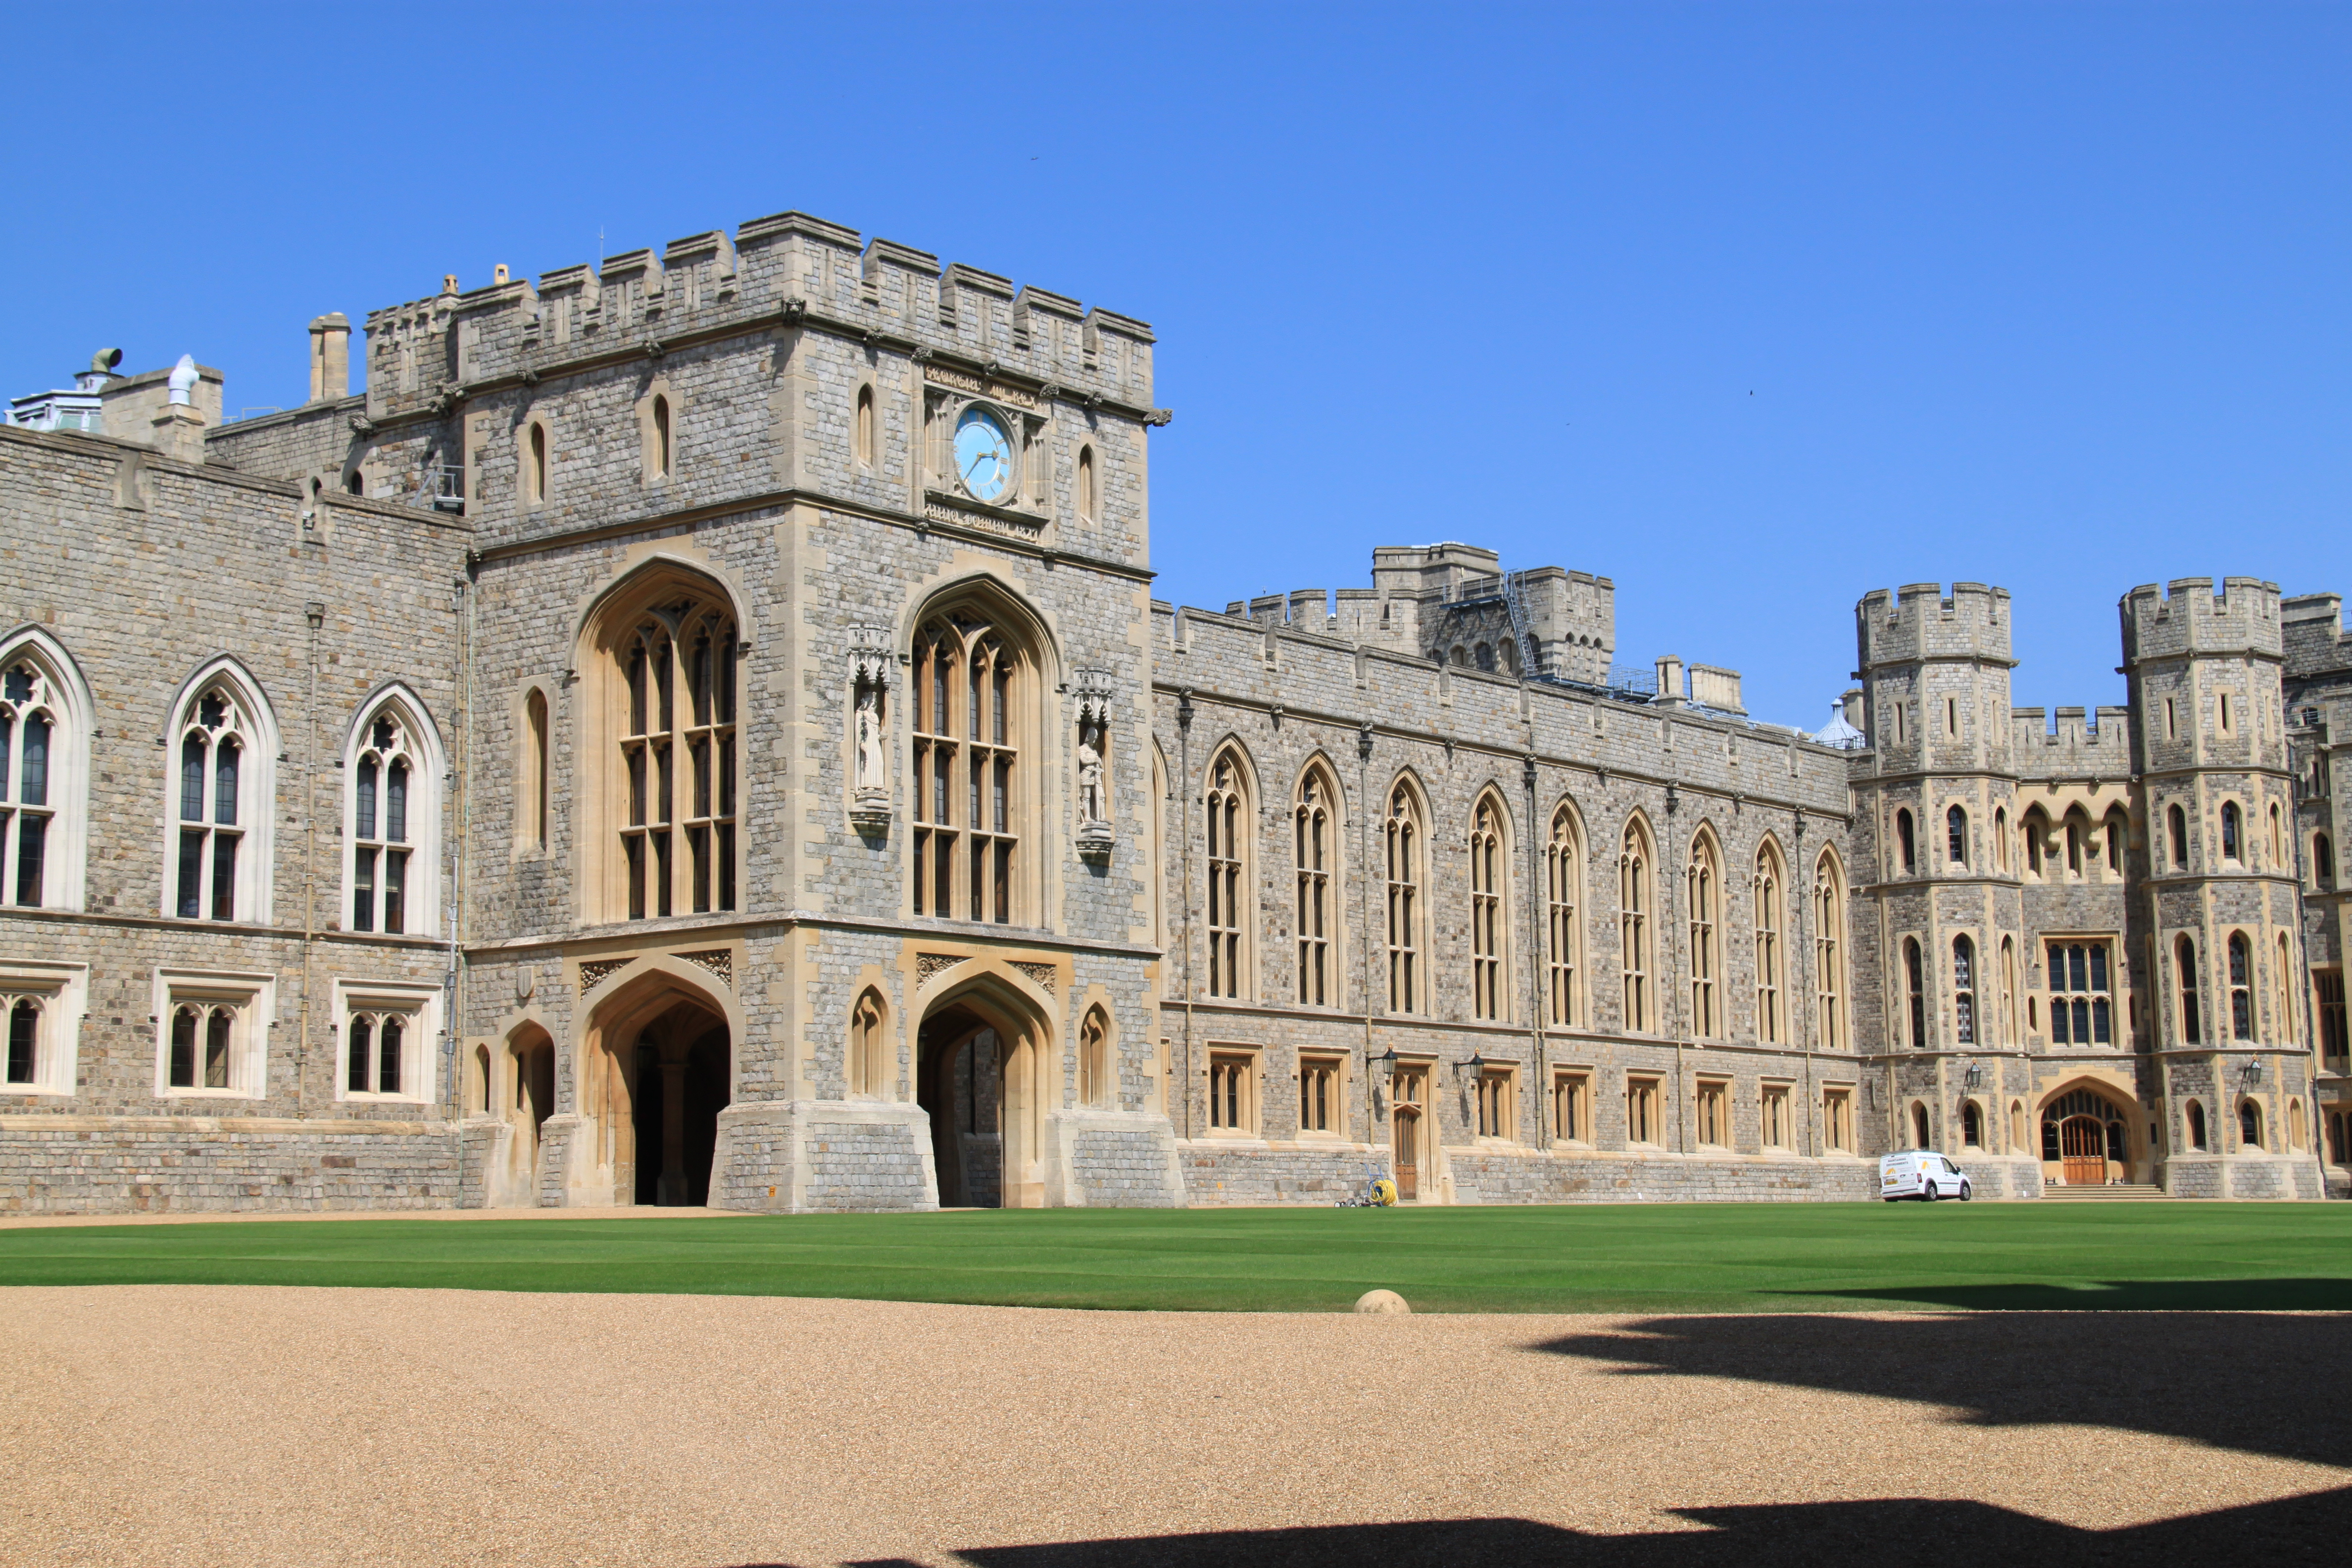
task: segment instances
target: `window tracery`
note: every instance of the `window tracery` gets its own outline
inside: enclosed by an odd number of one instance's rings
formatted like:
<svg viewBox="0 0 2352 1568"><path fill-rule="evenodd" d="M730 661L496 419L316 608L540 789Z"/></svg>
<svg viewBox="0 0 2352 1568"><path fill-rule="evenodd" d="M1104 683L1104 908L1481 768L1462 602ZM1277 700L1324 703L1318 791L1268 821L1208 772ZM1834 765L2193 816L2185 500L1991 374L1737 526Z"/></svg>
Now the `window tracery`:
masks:
<svg viewBox="0 0 2352 1568"><path fill-rule="evenodd" d="M910 857L915 914L1005 924L1032 919L1024 885L1031 789L1024 769L1032 703L1030 662L1019 639L976 604L932 616L916 632L909 695L913 813Z"/></svg>
<svg viewBox="0 0 2352 1568"><path fill-rule="evenodd" d="M1583 860L1576 818L1564 803L1554 815L1546 860L1548 914L1547 929L1549 980L1548 991L1550 1023L1559 1026L1574 1026L1580 1016L1577 989L1581 965L1582 931L1580 913Z"/></svg>
<svg viewBox="0 0 2352 1568"><path fill-rule="evenodd" d="M689 591L665 598L631 617L614 649L621 673L621 714L614 746L625 805L617 833L628 920L735 910L738 820L737 629L731 611L718 595Z"/></svg>
<svg viewBox="0 0 2352 1568"><path fill-rule="evenodd" d="M65 880L52 867L51 858L63 845L58 821L60 805L69 805L58 765L66 714L59 691L47 668L24 650L0 660L0 898L25 907L65 901L56 897L56 885Z"/></svg>
<svg viewBox="0 0 2352 1568"><path fill-rule="evenodd" d="M1422 850L1423 837L1420 811L1410 786L1401 784L1393 787L1383 829L1389 990L1389 1011L1402 1013L1421 1011L1423 1005L1419 933Z"/></svg>
<svg viewBox="0 0 2352 1568"><path fill-rule="evenodd" d="M1845 1050L1848 1025L1843 1005L1845 993L1843 942L1844 894L1842 869L1833 853L1825 849L1816 862L1813 895L1814 975L1818 1037L1822 1050Z"/></svg>
<svg viewBox="0 0 2352 1568"><path fill-rule="evenodd" d="M1213 761L1204 806L1207 870L1208 992L1211 996L1239 998L1243 994L1242 980L1248 928L1247 894L1253 883L1246 863L1254 839L1255 814L1248 805L1243 771L1235 755L1224 750Z"/></svg>
<svg viewBox="0 0 2352 1568"><path fill-rule="evenodd" d="M1721 1034L1718 991L1721 875L1712 836L1703 833L1694 842L1685 878L1689 924L1690 1028L1698 1037L1714 1037Z"/></svg>
<svg viewBox="0 0 2352 1568"><path fill-rule="evenodd" d="M1759 850L1754 879L1755 922L1756 1025L1758 1040L1769 1044L1782 1043L1786 1033L1783 1005L1784 986L1782 930L1785 923L1784 889L1786 878L1776 847L1768 841Z"/></svg>
<svg viewBox="0 0 2352 1568"><path fill-rule="evenodd" d="M226 668L216 668L182 705L177 717L171 865L166 879L166 911L181 919L223 921L263 921L268 915L268 852L276 748L274 724L257 695Z"/></svg>
<svg viewBox="0 0 2352 1568"><path fill-rule="evenodd" d="M1508 987L1506 976L1507 905L1509 877L1501 809L1491 796L1482 797L1475 809L1469 843L1472 956L1473 1017L1484 1020L1499 1020L1507 1016Z"/></svg>
<svg viewBox="0 0 2352 1568"><path fill-rule="evenodd" d="M1340 1000L1333 966L1331 943L1336 824L1333 805L1337 795L1321 770L1311 767L1302 777L1294 813L1296 890L1295 926L1297 948L1297 1001L1307 1005L1338 1005Z"/></svg>
<svg viewBox="0 0 2352 1568"><path fill-rule="evenodd" d="M429 934L436 926L439 764L437 744L409 703L395 698L381 702L353 733L346 765L350 799L346 819L346 909L351 931L366 932Z"/></svg>
<svg viewBox="0 0 2352 1568"><path fill-rule="evenodd" d="M1638 819L1627 827L1620 853L1620 935L1625 1028L1634 1032L1655 1032L1657 1026L1652 978L1656 971L1653 909L1655 900L1654 857L1646 830Z"/></svg>

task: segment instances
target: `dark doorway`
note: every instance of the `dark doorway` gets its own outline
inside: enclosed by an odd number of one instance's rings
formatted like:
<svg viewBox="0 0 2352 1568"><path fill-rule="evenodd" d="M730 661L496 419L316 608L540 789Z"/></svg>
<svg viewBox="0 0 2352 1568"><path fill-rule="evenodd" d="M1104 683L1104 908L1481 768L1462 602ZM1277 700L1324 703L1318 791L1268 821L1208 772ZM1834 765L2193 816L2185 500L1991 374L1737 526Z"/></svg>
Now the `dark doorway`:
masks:
<svg viewBox="0 0 2352 1568"><path fill-rule="evenodd" d="M952 1005L928 1016L919 1029L916 1099L929 1115L940 1204L944 1207L994 1207L1002 1205L1002 1145L999 1122L1001 1082L997 1034L984 1020L966 1007Z"/></svg>
<svg viewBox="0 0 2352 1568"><path fill-rule="evenodd" d="M723 1025L712 1026L708 1012L680 1005L643 1029L634 1053L633 1116L635 1147L635 1202L640 1205L699 1206L708 1204L719 1112L729 1104L729 1035Z"/></svg>

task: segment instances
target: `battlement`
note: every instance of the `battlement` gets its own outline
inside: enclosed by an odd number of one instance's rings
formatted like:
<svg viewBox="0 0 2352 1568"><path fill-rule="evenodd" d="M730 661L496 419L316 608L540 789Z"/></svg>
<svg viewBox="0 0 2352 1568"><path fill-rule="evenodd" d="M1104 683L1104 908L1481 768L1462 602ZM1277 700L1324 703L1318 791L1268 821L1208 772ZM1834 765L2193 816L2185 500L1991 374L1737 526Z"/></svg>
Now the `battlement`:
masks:
<svg viewBox="0 0 2352 1568"><path fill-rule="evenodd" d="M2054 726L2049 710L2038 706L2011 709L2011 753L2019 777L2042 779L2126 776L2131 772L2127 707L2102 705L2088 709L2081 706L2061 706L2054 710Z"/></svg>
<svg viewBox="0 0 2352 1568"><path fill-rule="evenodd" d="M1976 658L2012 666L2010 593L2005 589L1975 583L1954 583L1948 593L1937 584L1914 584L1892 591L1877 590L1862 597L1856 607L1857 650L1861 668L1935 658Z"/></svg>
<svg viewBox="0 0 2352 1568"><path fill-rule="evenodd" d="M787 213L675 240L658 253L647 247L547 271L534 284L499 267L488 284L466 291L451 275L437 294L373 311L366 317L369 417L379 419L436 407L455 391L537 375L614 354L656 353L702 335L814 318L903 349L940 353L1136 411L1150 411L1154 335L1147 323L960 264L942 267L935 256L799 213Z"/></svg>
<svg viewBox="0 0 2352 1568"><path fill-rule="evenodd" d="M2284 599L2281 604L2282 639L2290 676L2300 679L2344 672L2352 668L2352 640L2342 628L2341 596L2335 594L2315 594Z"/></svg>
<svg viewBox="0 0 2352 1568"><path fill-rule="evenodd" d="M2281 596L2277 584L2252 578L2226 577L2221 594L2214 594L2212 578L2176 578L2161 589L2153 584L2135 587L2118 603L2126 668L2141 661L2200 654L2282 654Z"/></svg>

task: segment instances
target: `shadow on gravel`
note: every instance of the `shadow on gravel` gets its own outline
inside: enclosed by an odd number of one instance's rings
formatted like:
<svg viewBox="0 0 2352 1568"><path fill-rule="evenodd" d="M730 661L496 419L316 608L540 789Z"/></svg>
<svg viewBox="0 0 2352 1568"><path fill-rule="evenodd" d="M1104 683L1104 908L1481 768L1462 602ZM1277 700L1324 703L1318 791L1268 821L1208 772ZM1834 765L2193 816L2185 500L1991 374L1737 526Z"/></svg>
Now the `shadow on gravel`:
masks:
<svg viewBox="0 0 2352 1568"><path fill-rule="evenodd" d="M1901 1500L1676 1510L1704 1530L1629 1535L1593 1535L1524 1520L1486 1519L1228 1532L967 1550L956 1554L974 1568L1455 1568L1482 1562L1527 1568L1977 1568L2008 1560L2042 1567L2080 1563L2148 1564L2193 1562L2340 1563L2345 1531L2352 1523L2352 1490L2347 1489L2110 1531L2082 1530L1979 1503ZM916 1568L902 1560L884 1560L851 1568Z"/></svg>
<svg viewBox="0 0 2352 1568"><path fill-rule="evenodd" d="M2313 1463L2352 1466L2352 1404L2342 1394L2352 1379L2352 1317L2204 1312L2077 1312L1979 1313L1895 1321L1807 1314L1652 1318L1614 1330L1535 1343L1531 1350L1619 1363L1631 1374L1667 1373L1727 1378L1910 1401L1956 1409L1963 1420L1994 1426L2077 1424L2137 1431Z"/></svg>
<svg viewBox="0 0 2352 1568"><path fill-rule="evenodd" d="M1842 1305L1862 1299L1978 1310L2032 1311L2352 1311L2352 1279L2309 1278L2206 1280L2122 1280L2076 1286L2034 1284L1928 1286L1803 1293L1836 1297Z"/></svg>

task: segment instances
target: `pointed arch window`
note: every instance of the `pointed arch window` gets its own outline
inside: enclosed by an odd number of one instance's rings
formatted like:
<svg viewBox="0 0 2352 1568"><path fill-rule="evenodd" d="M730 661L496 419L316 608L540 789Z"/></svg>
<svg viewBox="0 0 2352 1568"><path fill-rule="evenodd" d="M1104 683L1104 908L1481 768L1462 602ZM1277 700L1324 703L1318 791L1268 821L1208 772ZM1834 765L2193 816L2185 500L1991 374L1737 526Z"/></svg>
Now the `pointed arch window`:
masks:
<svg viewBox="0 0 2352 1568"><path fill-rule="evenodd" d="M1969 851L1967 813L1962 806L1954 804L1947 812L1947 849L1948 861L1955 866L1965 867L1969 862Z"/></svg>
<svg viewBox="0 0 2352 1568"><path fill-rule="evenodd" d="M1505 843L1502 811L1491 796L1481 799L1475 809L1469 841L1473 1016L1482 1020L1501 1020L1507 1016L1508 989L1506 957L1507 894L1509 857Z"/></svg>
<svg viewBox="0 0 2352 1568"><path fill-rule="evenodd" d="M673 470L674 446L671 405L667 395L657 394L652 401L648 448L649 477L656 480L669 478Z"/></svg>
<svg viewBox="0 0 2352 1568"><path fill-rule="evenodd" d="M2274 1013L2274 1039L2280 1044L2293 1044L2295 1038L2295 1013L2292 1004L2294 971L2292 961L2290 938L2285 931L2280 931L2276 938L2276 1004Z"/></svg>
<svg viewBox="0 0 2352 1568"><path fill-rule="evenodd" d="M628 920L731 910L737 907L737 630L731 610L714 594L687 592L666 596L628 619L615 647L622 677L617 756L625 807L617 832Z"/></svg>
<svg viewBox="0 0 2352 1568"><path fill-rule="evenodd" d="M2315 835L2313 842L2313 860L2315 881L2322 888L2333 889L2336 875L2334 850L2330 836L2323 832Z"/></svg>
<svg viewBox="0 0 2352 1568"><path fill-rule="evenodd" d="M1412 790L1402 784L1393 788L1383 828L1385 891L1385 933L1388 956L1389 1011L1409 1014L1423 1010L1425 978L1420 970L1421 864L1424 837L1420 812Z"/></svg>
<svg viewBox="0 0 2352 1568"><path fill-rule="evenodd" d="M2124 857L2128 839L2127 819L2120 808L2109 812L2104 820L2103 836L2106 871L2111 875L2120 877L2124 870Z"/></svg>
<svg viewBox="0 0 2352 1568"><path fill-rule="evenodd" d="M26 643L0 656L0 901L21 906L76 907L79 904L84 741L80 690L59 679L58 663Z"/></svg>
<svg viewBox="0 0 2352 1568"><path fill-rule="evenodd" d="M518 782L518 798L522 813L520 840L527 848L544 851L548 845L550 805L550 712L545 692L534 686L525 701L525 734L521 774Z"/></svg>
<svg viewBox="0 0 2352 1568"><path fill-rule="evenodd" d="M1078 1042L1079 1104L1089 1107L1108 1107L1113 1103L1115 1084L1111 1058L1108 1020L1101 1006L1090 1008L1080 1029Z"/></svg>
<svg viewBox="0 0 2352 1568"><path fill-rule="evenodd" d="M1339 1004L1332 955L1334 855L1336 829L1331 785L1319 770L1309 769L1301 781L1294 814L1296 907L1294 910L1297 949L1297 1000L1304 1005L1320 1006Z"/></svg>
<svg viewBox="0 0 2352 1568"><path fill-rule="evenodd" d="M2014 939L2004 935L2001 942L2000 955L2000 1007L1998 1015L2000 1037L1991 1043L2004 1045L2015 1043L2021 1038L2017 1016L2018 974Z"/></svg>
<svg viewBox="0 0 2352 1568"><path fill-rule="evenodd" d="M2189 864L2189 843L2186 815L2182 806L2177 804L2168 807L2167 815L2168 831L2172 864L2176 869L2186 869Z"/></svg>
<svg viewBox="0 0 2352 1568"><path fill-rule="evenodd" d="M861 1097L887 1095L890 1078L886 1026L887 1009L878 992L870 986L861 994L851 1014L845 1078L849 1095Z"/></svg>
<svg viewBox="0 0 2352 1568"><path fill-rule="evenodd" d="M2280 807L2274 803L2269 805L2267 812L2269 828L2267 847L2271 867L2274 868L2284 866L2284 841Z"/></svg>
<svg viewBox="0 0 2352 1568"><path fill-rule="evenodd" d="M1977 1044L1977 951L1972 939L1965 933L1955 937L1952 950L1956 1042L1962 1045Z"/></svg>
<svg viewBox="0 0 2352 1568"><path fill-rule="evenodd" d="M2194 940L2185 934L2178 940L2176 946L2177 978L2180 1002L2181 1037L2184 1044L2202 1044L2197 953Z"/></svg>
<svg viewBox="0 0 2352 1568"><path fill-rule="evenodd" d="M1247 933L1246 905L1252 882L1246 862L1255 834L1255 814L1249 806L1241 765L1231 752L1221 752L1212 764L1204 805L1207 870L1208 994L1216 997L1240 998Z"/></svg>
<svg viewBox="0 0 2352 1568"><path fill-rule="evenodd" d="M1715 1037L1720 1034L1718 975L1720 971L1719 935L1722 879L1712 837L1703 835L1694 842L1685 878L1689 917L1690 1028L1699 1037Z"/></svg>
<svg viewBox="0 0 2352 1568"><path fill-rule="evenodd" d="M438 850L439 750L430 728L404 700L379 703L352 734L345 763L350 796L346 816L345 911L352 931L430 935L436 925Z"/></svg>
<svg viewBox="0 0 2352 1568"><path fill-rule="evenodd" d="M1565 805L1554 816L1546 862L1548 914L1547 918L1549 1020L1557 1026L1572 1026L1580 1018L1577 987L1580 971L1582 930L1580 925L1582 855L1575 817Z"/></svg>
<svg viewBox="0 0 2352 1568"><path fill-rule="evenodd" d="M1843 1007L1843 888L1841 869L1832 855L1825 850L1817 861L1812 906L1817 1027L1820 1047L1825 1050L1845 1050L1847 1021Z"/></svg>
<svg viewBox="0 0 2352 1568"><path fill-rule="evenodd" d="M2036 805L2028 809L2021 817L2021 828L2024 844L2024 866L2029 875L2038 878L2043 874L2047 842L2050 827L2047 816Z"/></svg>
<svg viewBox="0 0 2352 1568"><path fill-rule="evenodd" d="M2227 948L2231 1018L2232 1037L2238 1041L2252 1041L2255 1037L2253 1014L2251 945L2242 932L2232 932L2229 939Z"/></svg>
<svg viewBox="0 0 2352 1568"><path fill-rule="evenodd" d="M1003 925L1033 919L1025 882L1034 790L1026 771L1034 711L1034 660L1022 639L981 605L968 605L928 618L916 634L909 696L913 737L910 752L914 808L910 851L914 913Z"/></svg>
<svg viewBox="0 0 2352 1568"><path fill-rule="evenodd" d="M1925 1048L1927 1045L1926 998L1921 945L1916 938L1906 938L1904 944L1904 973L1910 1046L1914 1048Z"/></svg>
<svg viewBox="0 0 2352 1568"><path fill-rule="evenodd" d="M176 771L172 796L174 823L171 867L166 881L167 912L186 920L253 921L268 919L269 821L274 793L275 729L257 695L225 671L200 683L176 716Z"/></svg>
<svg viewBox="0 0 2352 1568"><path fill-rule="evenodd" d="M1756 1029L1759 1041L1778 1045L1785 1039L1783 959L1784 896L1785 874L1775 848L1769 842L1759 853L1754 882L1755 917Z"/></svg>
<svg viewBox="0 0 2352 1568"><path fill-rule="evenodd" d="M1654 863L1648 837L1639 821L1628 826L1621 849L1619 901L1621 957L1625 1029L1635 1032L1654 1032L1657 1026L1655 996Z"/></svg>
<svg viewBox="0 0 2352 1568"><path fill-rule="evenodd" d="M1895 818L1895 826L1898 858L1901 870L1907 875L1916 869L1916 852L1915 829L1913 818L1908 809L1898 809Z"/></svg>
<svg viewBox="0 0 2352 1568"><path fill-rule="evenodd" d="M2242 860L2242 818L2240 809L2235 802L2223 802L2221 812L2221 852L2224 860L2232 862Z"/></svg>

